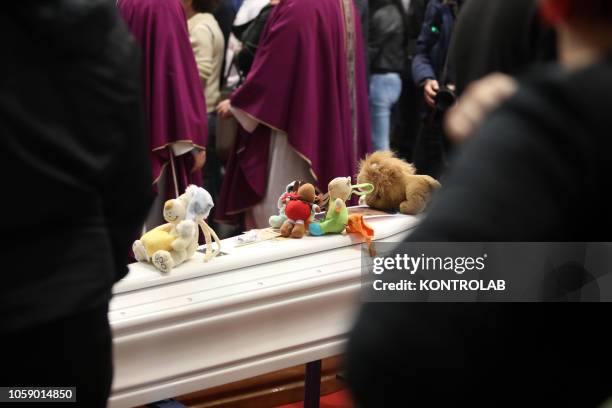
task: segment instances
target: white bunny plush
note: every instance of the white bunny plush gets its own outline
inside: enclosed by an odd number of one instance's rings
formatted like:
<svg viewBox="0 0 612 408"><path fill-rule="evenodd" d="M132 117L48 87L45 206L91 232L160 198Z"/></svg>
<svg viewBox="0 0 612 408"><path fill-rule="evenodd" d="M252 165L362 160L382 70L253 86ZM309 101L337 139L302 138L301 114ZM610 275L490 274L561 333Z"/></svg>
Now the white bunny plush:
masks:
<svg viewBox="0 0 612 408"><path fill-rule="evenodd" d="M189 195L189 204L187 210L187 218L195 221L201 228L205 238L206 248L204 260L206 262L217 256L220 252L221 247L221 243L216 233L205 221L214 205L211 195L206 190L202 188L192 185L187 187L185 194ZM217 245L217 249L213 249L212 240L214 240Z"/></svg>
<svg viewBox="0 0 612 408"><path fill-rule="evenodd" d="M220 252L220 241L217 236L204 220L209 214L213 206L212 197L205 189L192 185L187 188L185 193L176 199L169 200L165 203L163 213L166 223L144 234L140 239L135 241L132 248L136 259L142 262L150 262L162 272L167 273L194 255L198 247L198 224L202 229L206 238L207 248L204 261L210 260ZM216 251L212 251L211 234L214 238L218 247Z"/></svg>

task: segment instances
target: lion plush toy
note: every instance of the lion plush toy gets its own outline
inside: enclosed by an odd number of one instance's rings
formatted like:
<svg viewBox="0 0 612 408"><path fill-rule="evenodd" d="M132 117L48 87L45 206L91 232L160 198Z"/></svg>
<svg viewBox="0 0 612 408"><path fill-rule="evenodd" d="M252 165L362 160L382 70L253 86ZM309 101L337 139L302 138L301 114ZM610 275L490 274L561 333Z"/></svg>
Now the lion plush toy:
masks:
<svg viewBox="0 0 612 408"><path fill-rule="evenodd" d="M414 166L398 158L391 151L377 151L367 156L360 163L360 169L358 177L358 183L370 183L374 185L374 191L366 196L364 200L368 206L383 210L393 210L410 215L416 215L424 211L429 201L431 194L440 187L440 183L432 177L424 175L417 175Z"/></svg>

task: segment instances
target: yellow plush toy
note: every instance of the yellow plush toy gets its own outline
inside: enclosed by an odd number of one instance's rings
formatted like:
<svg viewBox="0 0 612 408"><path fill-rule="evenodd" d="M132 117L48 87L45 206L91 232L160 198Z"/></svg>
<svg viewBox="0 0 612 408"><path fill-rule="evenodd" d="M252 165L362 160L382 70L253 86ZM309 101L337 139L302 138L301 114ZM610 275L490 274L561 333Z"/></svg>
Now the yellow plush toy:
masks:
<svg viewBox="0 0 612 408"><path fill-rule="evenodd" d="M202 188L194 186L189 186L184 194L175 199L169 200L164 205L163 215L167 223L145 233L139 240L135 241L132 248L136 259L142 262L150 262L159 270L167 273L174 267L182 263L193 256L198 247L198 225L203 229L207 246L206 250L205 261L210 260L220 252L220 241L215 232L208 226L204 220L208 215L213 206L212 198L208 192ZM217 244L217 249L213 250L211 240L211 236Z"/></svg>

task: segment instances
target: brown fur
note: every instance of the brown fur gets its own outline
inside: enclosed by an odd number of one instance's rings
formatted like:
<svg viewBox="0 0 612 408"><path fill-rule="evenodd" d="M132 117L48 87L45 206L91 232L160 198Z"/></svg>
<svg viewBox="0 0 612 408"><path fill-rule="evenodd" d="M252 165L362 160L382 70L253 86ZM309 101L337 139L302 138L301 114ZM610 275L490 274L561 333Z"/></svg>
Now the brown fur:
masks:
<svg viewBox="0 0 612 408"><path fill-rule="evenodd" d="M424 211L433 191L440 187L440 183L431 177L424 175L417 175L414 166L398 158L391 151L378 151L367 156L360 164L360 169L357 181L361 183L370 183L374 185L374 191L366 196L365 201L368 206L384 210L397 210L404 214L415 215Z"/></svg>
<svg viewBox="0 0 612 408"><path fill-rule="evenodd" d="M316 195L315 193L315 189L313 185L309 183L301 185L297 192L298 195L301 199L310 203L314 203Z"/></svg>

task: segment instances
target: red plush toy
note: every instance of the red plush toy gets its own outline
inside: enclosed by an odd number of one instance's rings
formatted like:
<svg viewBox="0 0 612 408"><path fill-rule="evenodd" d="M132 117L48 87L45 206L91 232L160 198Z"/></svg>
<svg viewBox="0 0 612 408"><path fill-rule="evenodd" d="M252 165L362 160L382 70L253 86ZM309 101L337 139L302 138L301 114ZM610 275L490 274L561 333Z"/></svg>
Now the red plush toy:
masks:
<svg viewBox="0 0 612 408"><path fill-rule="evenodd" d="M287 193L282 197L282 201L285 206L285 214L287 219L281 227L280 232L283 237L302 238L306 232L305 225L310 219L312 215L316 193L314 186L308 183L301 186L296 193Z"/></svg>

